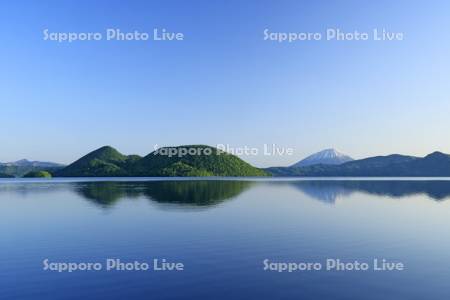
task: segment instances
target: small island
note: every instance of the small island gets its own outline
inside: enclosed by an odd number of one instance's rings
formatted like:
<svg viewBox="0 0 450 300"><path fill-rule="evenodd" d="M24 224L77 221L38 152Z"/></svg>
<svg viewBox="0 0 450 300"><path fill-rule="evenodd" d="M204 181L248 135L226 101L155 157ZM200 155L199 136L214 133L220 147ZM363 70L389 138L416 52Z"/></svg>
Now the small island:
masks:
<svg viewBox="0 0 450 300"><path fill-rule="evenodd" d="M52 174L47 171L31 171L24 175L23 178L52 178Z"/></svg>

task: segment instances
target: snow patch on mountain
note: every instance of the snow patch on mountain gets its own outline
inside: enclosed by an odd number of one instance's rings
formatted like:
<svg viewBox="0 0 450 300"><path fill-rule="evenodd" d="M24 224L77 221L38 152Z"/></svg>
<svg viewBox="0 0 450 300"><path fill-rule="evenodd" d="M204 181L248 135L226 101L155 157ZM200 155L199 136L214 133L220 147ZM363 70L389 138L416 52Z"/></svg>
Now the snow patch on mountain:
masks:
<svg viewBox="0 0 450 300"><path fill-rule="evenodd" d="M334 149L326 149L319 152L315 153L296 163L291 167L302 167L320 164L331 165L337 165L354 160L349 156L339 152Z"/></svg>

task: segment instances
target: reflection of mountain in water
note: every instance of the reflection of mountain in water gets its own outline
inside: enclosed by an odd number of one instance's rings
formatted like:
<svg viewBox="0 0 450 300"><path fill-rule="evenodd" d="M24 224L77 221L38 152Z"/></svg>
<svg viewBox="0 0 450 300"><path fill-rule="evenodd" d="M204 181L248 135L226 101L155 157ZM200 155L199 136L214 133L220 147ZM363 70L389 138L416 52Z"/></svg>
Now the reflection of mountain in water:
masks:
<svg viewBox="0 0 450 300"><path fill-rule="evenodd" d="M285 181L267 181L213 180L164 180L159 181L145 181L129 182L123 181L95 182L70 182L58 183L50 182L28 183L0 183L0 199L11 194L18 194L29 197L41 194L52 193L75 192L83 198L102 207L109 207L120 200L144 197L155 203L166 204L163 208L187 207L196 208L212 206L236 197L242 192L255 185L286 185L293 186L313 198L328 203L334 203L338 197L345 197L354 192L362 192L370 194L395 198L405 197L416 194L424 194L435 200L442 200L450 197L450 181L438 180L311 180Z"/></svg>
<svg viewBox="0 0 450 300"><path fill-rule="evenodd" d="M140 182L92 182L80 184L76 187L76 191L85 198L93 202L102 206L109 206L123 198L133 198L143 196L159 203L173 204L194 206L198 207L203 206L211 206L235 197L248 188L252 183L248 181L186 181L162 181Z"/></svg>
<svg viewBox="0 0 450 300"><path fill-rule="evenodd" d="M425 194L429 197L435 200L442 200L450 196L450 181L446 181L394 180L385 181L383 180L327 180L311 181L301 181L291 182L291 184L306 194L318 200L330 203L334 203L339 196L347 196L353 192L362 192L382 196L386 196L394 198L404 197L416 194Z"/></svg>
<svg viewBox="0 0 450 300"><path fill-rule="evenodd" d="M210 206L235 197L237 196L249 187L252 183L248 181L167 181L161 182L153 182L147 183L145 194L155 201L162 203L169 203L188 204L198 206Z"/></svg>
<svg viewBox="0 0 450 300"><path fill-rule="evenodd" d="M88 200L101 206L107 207L112 205L118 201L124 198L133 198L137 197L142 193L141 189L133 183L121 182L89 182L85 183L75 184L75 191L84 198Z"/></svg>
<svg viewBox="0 0 450 300"><path fill-rule="evenodd" d="M352 191L348 189L343 186L336 185L322 184L326 181L299 181L291 184L295 186L295 187L299 189L304 193L313 198L323 202L330 203L334 203L338 197L350 195Z"/></svg>

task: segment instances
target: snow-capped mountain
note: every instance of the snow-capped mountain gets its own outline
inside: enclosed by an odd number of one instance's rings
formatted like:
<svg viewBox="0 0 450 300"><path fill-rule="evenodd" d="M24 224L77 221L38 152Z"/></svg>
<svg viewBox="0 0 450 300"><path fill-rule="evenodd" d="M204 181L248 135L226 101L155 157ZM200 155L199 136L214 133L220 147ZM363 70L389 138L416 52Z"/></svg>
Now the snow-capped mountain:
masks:
<svg viewBox="0 0 450 300"><path fill-rule="evenodd" d="M316 153L309 156L293 165L291 167L301 167L314 165L318 164L333 165L337 165L354 160L350 156L343 154L339 152L334 149L326 149Z"/></svg>

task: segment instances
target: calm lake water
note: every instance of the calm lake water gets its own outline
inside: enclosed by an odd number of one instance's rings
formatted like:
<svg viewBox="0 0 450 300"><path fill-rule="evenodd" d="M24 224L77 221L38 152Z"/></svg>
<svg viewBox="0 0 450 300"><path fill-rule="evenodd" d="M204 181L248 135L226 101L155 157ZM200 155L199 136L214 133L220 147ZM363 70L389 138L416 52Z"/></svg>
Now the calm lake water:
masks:
<svg viewBox="0 0 450 300"><path fill-rule="evenodd" d="M444 180L237 180L180 180L106 179L96 180L0 180L0 299L124 299L129 298L164 299L450 299L450 181ZM107 271L105 260L114 258L127 262L147 262L153 270L153 259L182 262L184 271ZM104 268L100 270L65 272L44 270L44 259L54 263L99 262ZM264 261L282 263L318 262L324 267L320 270L285 272L264 269ZM371 266L368 271L351 271L325 270L327 259L350 263L357 261ZM375 271L372 267L374 259L404 264L404 271Z"/></svg>

